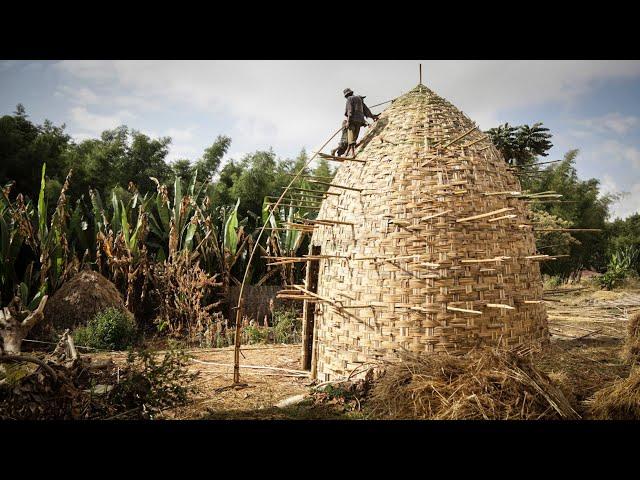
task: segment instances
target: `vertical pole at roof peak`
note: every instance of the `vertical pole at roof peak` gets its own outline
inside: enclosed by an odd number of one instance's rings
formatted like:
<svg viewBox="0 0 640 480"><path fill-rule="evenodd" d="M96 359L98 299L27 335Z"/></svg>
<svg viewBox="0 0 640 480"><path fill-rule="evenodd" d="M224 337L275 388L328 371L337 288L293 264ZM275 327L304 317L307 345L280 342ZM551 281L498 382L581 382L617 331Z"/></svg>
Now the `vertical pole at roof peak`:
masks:
<svg viewBox="0 0 640 480"><path fill-rule="evenodd" d="M420 62L419 67L419 84L422 85L422 65Z"/></svg>

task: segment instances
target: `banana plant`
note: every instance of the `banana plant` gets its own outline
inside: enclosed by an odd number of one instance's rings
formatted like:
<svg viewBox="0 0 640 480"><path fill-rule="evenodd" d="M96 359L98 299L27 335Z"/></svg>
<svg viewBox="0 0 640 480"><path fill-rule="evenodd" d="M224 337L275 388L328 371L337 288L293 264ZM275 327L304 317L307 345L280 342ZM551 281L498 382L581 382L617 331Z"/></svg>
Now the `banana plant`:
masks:
<svg viewBox="0 0 640 480"><path fill-rule="evenodd" d="M71 170L67 176L59 196L55 210L49 223L47 213L48 207L45 197L45 179L46 163L42 165L41 186L38 199L36 223L37 227L36 250L40 258L40 285L47 285L49 292L53 292L62 282L70 272L69 268L75 258L69 247L70 230L68 222L69 217L66 193L69 187L72 172Z"/></svg>
<svg viewBox="0 0 640 480"><path fill-rule="evenodd" d="M149 214L149 229L159 241L148 243L158 250L158 260L162 261L170 255L179 252L193 252L195 245L194 241L200 222L205 218L196 215L202 208L198 204L207 184L202 184L196 190L197 180L197 170L188 185L186 195L182 194L182 181L177 177L174 183L173 202L170 198L167 187L163 185L154 177L150 177L156 185L157 189L155 196L155 215Z"/></svg>

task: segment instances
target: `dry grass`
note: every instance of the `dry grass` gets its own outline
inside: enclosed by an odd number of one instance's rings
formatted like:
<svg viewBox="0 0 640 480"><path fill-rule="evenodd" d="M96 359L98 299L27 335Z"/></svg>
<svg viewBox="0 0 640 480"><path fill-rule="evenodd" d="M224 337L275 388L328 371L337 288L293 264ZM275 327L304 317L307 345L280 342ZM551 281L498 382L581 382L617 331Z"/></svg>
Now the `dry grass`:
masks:
<svg viewBox="0 0 640 480"><path fill-rule="evenodd" d="M636 420L640 419L640 367L634 367L627 378L619 380L597 392L592 399L588 402L590 418L602 420Z"/></svg>
<svg viewBox="0 0 640 480"><path fill-rule="evenodd" d="M623 352L623 357L629 364L637 363L640 359L640 312L637 312L630 317L628 327L628 333L626 343Z"/></svg>
<svg viewBox="0 0 640 480"><path fill-rule="evenodd" d="M84 325L97 313L107 308L115 308L126 311L123 299L115 285L98 273L86 270L79 273L65 283L49 298L44 311L46 324L53 325L56 329L73 328Z"/></svg>
<svg viewBox="0 0 640 480"><path fill-rule="evenodd" d="M579 417L559 388L527 358L519 357L512 353L495 350L471 351L463 357L444 355L404 355L401 362L389 365L384 375L373 385L368 403L374 414L388 418L414 418L448 420L485 419L524 420L547 419L575 419Z"/></svg>

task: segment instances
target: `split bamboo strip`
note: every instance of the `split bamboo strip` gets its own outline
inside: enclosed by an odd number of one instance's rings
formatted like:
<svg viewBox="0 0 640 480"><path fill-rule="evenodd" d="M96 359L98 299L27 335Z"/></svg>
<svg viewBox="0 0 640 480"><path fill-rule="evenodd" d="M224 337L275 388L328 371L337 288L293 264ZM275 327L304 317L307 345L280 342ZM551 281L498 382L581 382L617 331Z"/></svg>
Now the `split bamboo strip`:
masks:
<svg viewBox="0 0 640 480"><path fill-rule="evenodd" d="M447 148L458 141L465 137L474 131L478 128L474 126L449 142L441 148Z"/></svg>
<svg viewBox="0 0 640 480"><path fill-rule="evenodd" d="M513 214L509 214L511 215L506 215L494 218L492 218L488 220L489 222L493 222L505 219L508 219L517 218L517 215Z"/></svg>
<svg viewBox="0 0 640 480"><path fill-rule="evenodd" d="M322 185L335 188L354 191L360 192L364 189L359 188L355 188L342 185L338 185L333 183L326 182L313 180L309 180L309 183Z"/></svg>
<svg viewBox="0 0 640 480"><path fill-rule="evenodd" d="M423 217L419 220L423 221L426 221L444 215L453 211L454 210L445 210L445 211L435 214L424 217Z"/></svg>
<svg viewBox="0 0 640 480"><path fill-rule="evenodd" d="M447 306L448 307L446 307L448 311L459 312L463 313L482 314L482 312L480 311L475 310L467 309L460 308Z"/></svg>
<svg viewBox="0 0 640 480"><path fill-rule="evenodd" d="M515 209L512 207L506 207L500 209L485 213L468 217L457 219L456 222L458 223L485 218L491 216L509 211L511 211Z"/></svg>
<svg viewBox="0 0 640 480"><path fill-rule="evenodd" d="M515 310L515 307L505 304L501 304L487 303L486 306L490 308L495 308L504 309Z"/></svg>

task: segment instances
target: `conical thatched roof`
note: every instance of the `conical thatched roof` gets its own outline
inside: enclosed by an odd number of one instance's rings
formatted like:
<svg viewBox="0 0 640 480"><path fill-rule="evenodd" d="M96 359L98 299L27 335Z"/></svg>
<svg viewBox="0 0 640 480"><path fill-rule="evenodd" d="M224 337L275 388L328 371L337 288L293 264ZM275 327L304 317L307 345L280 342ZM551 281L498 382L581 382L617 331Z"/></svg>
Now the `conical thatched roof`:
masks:
<svg viewBox="0 0 640 480"><path fill-rule="evenodd" d="M548 336L539 265L535 255L535 243L526 203L513 192L521 192L520 184L490 140L462 112L421 84L394 101L362 140L356 158L367 163L343 161L332 184L352 189L331 187L317 218L343 222L316 226L311 243L321 247L321 256L335 256L321 259L317 293L328 301L316 304L315 360L319 379L324 380L347 374L363 363L390 356L402 348L415 352L463 352L479 344L512 346L547 340Z"/></svg>

